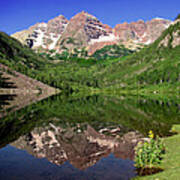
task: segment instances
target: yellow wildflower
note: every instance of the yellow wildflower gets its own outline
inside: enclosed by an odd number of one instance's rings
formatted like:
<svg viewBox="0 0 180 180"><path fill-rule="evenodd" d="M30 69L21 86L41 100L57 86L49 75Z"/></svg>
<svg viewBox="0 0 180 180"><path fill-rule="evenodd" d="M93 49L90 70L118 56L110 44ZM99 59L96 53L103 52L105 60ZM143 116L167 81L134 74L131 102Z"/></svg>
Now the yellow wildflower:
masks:
<svg viewBox="0 0 180 180"><path fill-rule="evenodd" d="M149 138L153 139L154 137L154 135L151 129L149 132Z"/></svg>

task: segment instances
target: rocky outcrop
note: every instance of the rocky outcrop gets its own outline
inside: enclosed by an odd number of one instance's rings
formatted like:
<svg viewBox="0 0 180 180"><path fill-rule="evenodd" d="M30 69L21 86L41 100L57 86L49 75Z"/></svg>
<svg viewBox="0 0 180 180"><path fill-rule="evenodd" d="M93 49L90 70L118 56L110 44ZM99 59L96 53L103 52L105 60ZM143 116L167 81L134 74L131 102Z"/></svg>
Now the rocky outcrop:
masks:
<svg viewBox="0 0 180 180"><path fill-rule="evenodd" d="M129 24L125 22L126 23L116 25L116 26L114 29L115 36L117 37L119 42L124 43L129 42L127 41L132 41L135 43L149 44L154 42L161 34L171 23L171 21L157 18L155 19L151 19L153 20L145 22L142 20L140 20L136 22L133 22Z"/></svg>
<svg viewBox="0 0 180 180"><path fill-rule="evenodd" d="M61 15L49 21L47 22L49 23L38 23L33 26L32 26L27 30L13 34L12 36L18 39L25 44L27 44L35 49L38 48L42 48L50 50L55 48L55 46L57 42L61 36L65 29L68 23L68 20L63 16Z"/></svg>
<svg viewBox="0 0 180 180"><path fill-rule="evenodd" d="M96 51L103 48L104 47L108 45L113 45L118 43L115 41L110 41L108 42L97 42L92 45L88 46L88 51L90 56L91 55Z"/></svg>
<svg viewBox="0 0 180 180"><path fill-rule="evenodd" d="M168 47L168 45L172 46L172 48L174 48L179 45L180 45L180 31L178 22L179 24L180 22L180 21L178 18L176 21L172 23L173 30L172 32L168 32L165 37L161 40L158 46L159 47ZM176 25L177 23L177 27L175 27Z"/></svg>
<svg viewBox="0 0 180 180"><path fill-rule="evenodd" d="M71 50L75 48L78 48L87 47L96 43L97 42L107 41L111 41L115 38L113 32L112 33L112 28L107 25L102 24L97 18L83 11L75 16L70 20L68 25L65 31L62 35L56 47L61 51L64 48L70 49Z"/></svg>
<svg viewBox="0 0 180 180"><path fill-rule="evenodd" d="M180 45L180 29L179 31L173 32L172 37L173 35L172 47L174 48L179 45Z"/></svg>
<svg viewBox="0 0 180 180"><path fill-rule="evenodd" d="M167 47L170 39L171 37L169 34L160 42L158 47L163 47L161 46L166 47Z"/></svg>

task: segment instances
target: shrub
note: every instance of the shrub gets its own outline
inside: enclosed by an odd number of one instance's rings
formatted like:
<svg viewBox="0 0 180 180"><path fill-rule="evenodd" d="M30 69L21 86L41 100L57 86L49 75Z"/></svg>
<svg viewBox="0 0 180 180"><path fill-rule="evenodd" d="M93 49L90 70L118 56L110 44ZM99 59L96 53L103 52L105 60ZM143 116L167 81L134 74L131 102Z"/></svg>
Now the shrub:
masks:
<svg viewBox="0 0 180 180"><path fill-rule="evenodd" d="M150 131L149 134L150 141L148 143L147 141L143 143L142 142L138 143L138 144L135 150L135 166L138 168L142 168L142 169L155 167L156 166L160 164L163 157L164 152L165 154L165 149L164 145L162 141L159 137L155 138L154 139L154 135L152 131Z"/></svg>

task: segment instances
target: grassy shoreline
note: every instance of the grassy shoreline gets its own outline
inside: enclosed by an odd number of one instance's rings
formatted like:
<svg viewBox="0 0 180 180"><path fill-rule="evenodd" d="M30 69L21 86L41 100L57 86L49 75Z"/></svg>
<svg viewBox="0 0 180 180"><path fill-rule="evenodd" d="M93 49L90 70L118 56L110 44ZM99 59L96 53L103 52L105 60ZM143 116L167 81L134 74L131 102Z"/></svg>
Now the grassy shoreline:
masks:
<svg viewBox="0 0 180 180"><path fill-rule="evenodd" d="M163 172L148 176L140 177L136 177L135 180L178 180L180 176L180 125L175 125L172 127L172 131L178 134L169 137L163 138L166 149L166 153L163 160L162 159L162 163L159 167L165 170Z"/></svg>

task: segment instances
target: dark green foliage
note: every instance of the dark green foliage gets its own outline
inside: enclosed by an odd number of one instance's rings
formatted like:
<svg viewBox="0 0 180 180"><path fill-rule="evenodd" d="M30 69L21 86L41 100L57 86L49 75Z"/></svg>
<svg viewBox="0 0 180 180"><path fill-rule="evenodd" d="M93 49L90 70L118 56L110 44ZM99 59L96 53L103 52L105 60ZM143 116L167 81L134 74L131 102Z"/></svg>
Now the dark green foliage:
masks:
<svg viewBox="0 0 180 180"><path fill-rule="evenodd" d="M66 42L68 44L75 44L75 40L71 37L69 37Z"/></svg>
<svg viewBox="0 0 180 180"><path fill-rule="evenodd" d="M126 56L134 52L135 51L130 50L126 48L122 45L109 45L107 46L106 46L101 49L96 51L92 56L94 58L98 60L102 60L109 59L117 58L119 57Z"/></svg>
<svg viewBox="0 0 180 180"><path fill-rule="evenodd" d="M79 59L85 58L85 59L89 58L88 55L88 53L86 49L84 48L80 49L74 48L73 52L69 53L71 52L67 49L63 49L65 50L61 53L56 53L53 49L53 51L51 50L45 53L40 53L40 55L41 55L45 58L49 60L64 60L73 61Z"/></svg>
<svg viewBox="0 0 180 180"><path fill-rule="evenodd" d="M106 46L101 49L96 51L93 55L89 56L88 55L88 51L84 48L80 49L74 48L72 52L68 52L70 51L67 49L64 50L61 54L59 53L55 54L55 52L50 51L46 53L41 54L46 58L52 60L59 60L57 59L64 60L74 60L78 58L80 59L84 58L86 59L103 60L114 59L129 55L130 54L131 54L135 51L130 50L126 48L122 45L108 45L110 46ZM71 40L70 37L69 39Z"/></svg>
<svg viewBox="0 0 180 180"><path fill-rule="evenodd" d="M2 60L7 59L8 59L8 64L16 63L16 65L22 65L29 68L36 68L40 67L42 63L46 63L46 60L43 58L39 56L30 49L27 47L22 45L20 42L13 38L11 38L6 34L2 32L0 32L0 58L1 58L0 62L5 62Z"/></svg>

